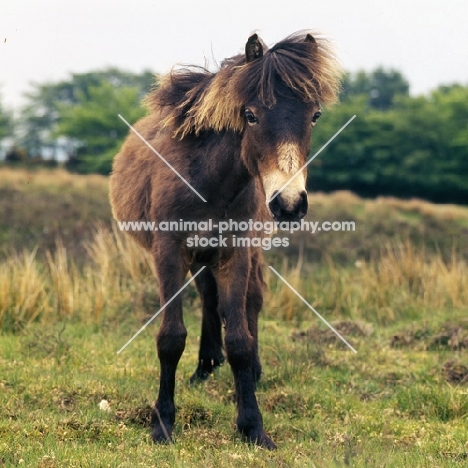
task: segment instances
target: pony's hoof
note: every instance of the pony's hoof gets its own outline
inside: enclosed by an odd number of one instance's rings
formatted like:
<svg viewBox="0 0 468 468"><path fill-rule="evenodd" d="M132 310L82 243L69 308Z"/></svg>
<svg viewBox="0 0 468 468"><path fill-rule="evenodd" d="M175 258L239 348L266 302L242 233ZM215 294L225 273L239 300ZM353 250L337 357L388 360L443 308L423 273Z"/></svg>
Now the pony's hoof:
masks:
<svg viewBox="0 0 468 468"><path fill-rule="evenodd" d="M258 438L253 442L257 445L269 450L276 450L277 448L276 444L270 438L264 431L260 438Z"/></svg>
<svg viewBox="0 0 468 468"><path fill-rule="evenodd" d="M244 433L244 437L246 438L248 442L269 450L273 450L278 449L276 445L267 434L263 429L257 430L252 430L247 434Z"/></svg>
<svg viewBox="0 0 468 468"><path fill-rule="evenodd" d="M151 435L153 442L158 444L165 443L172 443L172 429L173 425L169 422L162 419L159 413L157 408L153 409L151 425L152 429Z"/></svg>
<svg viewBox="0 0 468 468"><path fill-rule="evenodd" d="M154 443L160 444L165 443L169 444L172 443L172 439L171 434L172 430L173 429L166 426L164 431L162 428L159 424L157 426L153 427L151 435L151 437Z"/></svg>
<svg viewBox="0 0 468 468"><path fill-rule="evenodd" d="M191 385L201 382L206 381L213 372L218 368L223 365L225 359L222 353L220 356L205 363L200 361L196 370L192 376L191 376L189 381Z"/></svg>
<svg viewBox="0 0 468 468"><path fill-rule="evenodd" d="M209 378L210 374L209 372L204 370L199 367L198 367L192 376L191 376L189 381L190 385L193 385L205 381Z"/></svg>
<svg viewBox="0 0 468 468"><path fill-rule="evenodd" d="M263 434L263 436L260 442L260 446L269 450L275 450L278 448L274 442L270 439L270 435L269 437L265 431Z"/></svg>

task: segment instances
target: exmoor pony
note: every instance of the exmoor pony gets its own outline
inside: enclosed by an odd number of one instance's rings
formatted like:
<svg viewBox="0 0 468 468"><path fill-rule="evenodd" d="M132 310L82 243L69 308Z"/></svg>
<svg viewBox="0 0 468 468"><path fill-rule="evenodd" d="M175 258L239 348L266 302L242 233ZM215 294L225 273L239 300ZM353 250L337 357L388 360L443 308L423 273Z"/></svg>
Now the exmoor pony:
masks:
<svg viewBox="0 0 468 468"><path fill-rule="evenodd" d="M336 102L342 73L329 42L308 32L299 32L290 36L268 49L255 33L247 40L244 53L225 59L215 73L197 66L173 70L145 100L151 113L135 124L135 128L148 144L132 131L115 158L110 183L110 194L114 217L119 221L189 221L213 220L213 231L199 232L199 236L220 237L216 225L223 220L264 220L293 221L302 219L307 213L306 170L301 170L309 155L312 129L320 116L322 106ZM237 428L247 440L269 449L277 447L264 430L254 389L262 371L258 350L258 317L263 301L263 283L260 247L209 244L202 248L186 241L195 233L168 230L136 231L129 233L153 255L159 282L161 308L166 304L156 341L160 367L159 391L152 417L152 439L156 442L170 441L175 420L174 392L176 368L184 349L187 332L183 320L180 290L189 271L194 275L203 310L198 366L190 381L205 380L224 360L223 349L234 376L237 407ZM228 235L232 237L240 233L233 229Z"/></svg>

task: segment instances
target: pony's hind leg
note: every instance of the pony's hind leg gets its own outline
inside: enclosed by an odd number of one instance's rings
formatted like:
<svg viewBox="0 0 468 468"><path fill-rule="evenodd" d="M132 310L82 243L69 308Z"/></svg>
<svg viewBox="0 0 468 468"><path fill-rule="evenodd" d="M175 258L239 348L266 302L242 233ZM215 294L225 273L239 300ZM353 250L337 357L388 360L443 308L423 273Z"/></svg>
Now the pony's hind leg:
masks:
<svg viewBox="0 0 468 468"><path fill-rule="evenodd" d="M205 268L195 279L196 286L201 298L202 308L202 324L198 364L196 370L190 379L190 383L206 380L212 372L225 361L222 350L222 344L221 321L218 311L218 294L216 282L212 272L209 268ZM193 274L200 268L195 264L191 269Z"/></svg>
<svg viewBox="0 0 468 468"><path fill-rule="evenodd" d="M185 347L185 342L187 334L182 315L182 302L180 293L174 298L182 286L188 269L188 264L183 257L178 247L173 245L170 240L166 242L162 242L153 248L160 288L160 299L161 307L173 298L163 312L162 321L156 340L157 344L157 350L160 363L160 383L158 397L152 415L152 438L154 442L162 442L171 440L173 425L175 421L175 407L174 402L175 376L178 363Z"/></svg>

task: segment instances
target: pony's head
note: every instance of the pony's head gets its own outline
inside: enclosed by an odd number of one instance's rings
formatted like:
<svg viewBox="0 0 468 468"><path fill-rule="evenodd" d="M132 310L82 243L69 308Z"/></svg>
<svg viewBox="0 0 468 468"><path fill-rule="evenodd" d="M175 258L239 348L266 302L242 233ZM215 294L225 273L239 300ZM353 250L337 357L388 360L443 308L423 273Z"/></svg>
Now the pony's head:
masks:
<svg viewBox="0 0 468 468"><path fill-rule="evenodd" d="M279 221L301 219L306 215L308 206L306 187L307 170L304 166L310 150L312 128L320 117L322 104L334 101L338 84L336 70L325 83L323 58L317 42L310 33L302 37L294 36L283 41L264 53L264 46L255 33L247 42L245 53L245 65L239 75L239 89L243 90L243 103L241 111L244 122L244 135L242 143L242 156L251 173L258 176L262 182L267 204L273 217Z"/></svg>
<svg viewBox="0 0 468 468"><path fill-rule="evenodd" d="M328 42L303 31L287 38L268 49L255 33L249 38L245 47L245 53L225 60L217 73L187 71L170 75L168 84L158 95L157 105L171 105L173 110L166 117L165 124L173 127L175 136L182 138L189 134L198 134L207 130L223 131L232 130L242 134L241 156L250 173L261 181L267 205L273 217L278 220L298 220L307 214L306 171L303 167L309 154L312 130L320 115L322 106L336 102L342 73Z"/></svg>
<svg viewBox="0 0 468 468"><path fill-rule="evenodd" d="M278 220L294 220L303 218L307 212L307 200L306 185L307 169L303 168L309 155L312 130L320 116L322 104L330 104L336 100L341 75L341 71L325 41L318 42L311 34L295 34L267 50L255 33L248 39L245 50L245 62L237 76L238 82L237 86L242 96L241 114L244 121L244 135L242 147L242 156L249 170L260 178L265 194L267 204L273 217Z"/></svg>

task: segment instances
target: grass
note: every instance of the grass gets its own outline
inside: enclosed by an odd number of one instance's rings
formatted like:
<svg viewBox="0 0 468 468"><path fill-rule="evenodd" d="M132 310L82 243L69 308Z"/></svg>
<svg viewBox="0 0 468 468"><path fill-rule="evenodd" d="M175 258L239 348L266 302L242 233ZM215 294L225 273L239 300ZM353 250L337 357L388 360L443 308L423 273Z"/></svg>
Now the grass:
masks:
<svg viewBox="0 0 468 468"><path fill-rule="evenodd" d="M302 323L300 328L288 322L264 320L261 326L262 357L266 374L257 391L267 429L280 447L274 454L243 443L235 432L232 377L225 366L204 385L189 388L188 379L196 364L198 321L195 312L187 311L188 343L178 374L176 395L178 411L174 446L154 446L149 439L148 418L156 391L158 370L152 330L146 332L118 357L116 351L137 326L95 326L73 323L31 327L25 336L8 335L2 339L2 398L0 458L5 466L18 466L23 459L25 466L227 466L465 466L468 435L465 418L468 413L467 387L447 383L443 363L455 356L466 359L466 349L454 351L442 346L437 350L391 346L393 336L401 327L401 323L387 330L377 329L370 335L347 335L359 352L355 355L315 330L316 322ZM110 404L110 412L99 410L99 404L105 398ZM462 310L451 313L451 320L464 315Z"/></svg>
<svg viewBox="0 0 468 468"><path fill-rule="evenodd" d="M260 326L261 357L265 371L257 393L266 428L280 449L272 453L243 443L236 431L232 375L225 365L204 384L190 387L187 382L196 365L200 323L200 303L192 285L184 293L185 318L189 333L186 349L179 366L176 389L177 418L173 445L155 446L150 440L149 415L156 396L159 371L153 337L157 329L157 320L119 355L115 354L159 307L151 258L111 225L104 179L70 175L61 171L30 174L1 169L0 190L16 190L11 205L21 198L24 220L10 226L6 198L0 198L0 213L5 213L0 229L4 239L0 281L0 466L55 467L174 467L270 467L466 466L468 455L468 279L465 208L436 206L420 201L404 201L392 199L363 200L349 193L311 196L311 210L315 220L356 220L359 232L294 236L288 255L268 254L267 259L359 352L354 354L310 312L275 275L265 270L268 289ZM42 233L49 218L34 210L45 201L60 214L56 236L45 241ZM68 197L73 199L72 214L61 203ZM29 225L29 237L19 233L24 224ZM109 403L109 412L99 408L103 399Z"/></svg>

